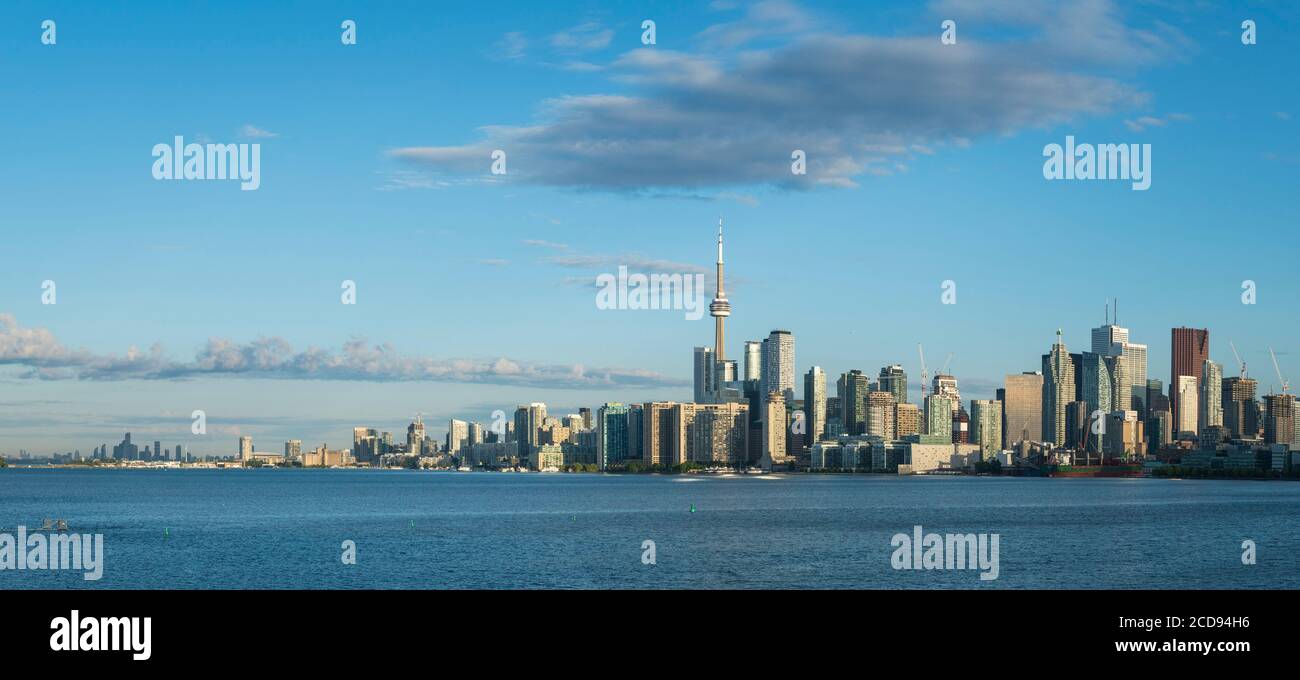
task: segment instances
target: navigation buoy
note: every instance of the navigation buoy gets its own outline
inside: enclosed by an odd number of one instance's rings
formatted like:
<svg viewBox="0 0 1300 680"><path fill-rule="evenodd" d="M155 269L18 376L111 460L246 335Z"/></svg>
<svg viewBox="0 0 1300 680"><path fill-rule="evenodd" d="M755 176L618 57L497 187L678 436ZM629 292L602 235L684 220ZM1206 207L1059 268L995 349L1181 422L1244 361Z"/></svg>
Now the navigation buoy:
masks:
<svg viewBox="0 0 1300 680"><path fill-rule="evenodd" d="M695 503L694 505L693 502L690 506L690 511L691 513L695 513L696 511Z"/></svg>

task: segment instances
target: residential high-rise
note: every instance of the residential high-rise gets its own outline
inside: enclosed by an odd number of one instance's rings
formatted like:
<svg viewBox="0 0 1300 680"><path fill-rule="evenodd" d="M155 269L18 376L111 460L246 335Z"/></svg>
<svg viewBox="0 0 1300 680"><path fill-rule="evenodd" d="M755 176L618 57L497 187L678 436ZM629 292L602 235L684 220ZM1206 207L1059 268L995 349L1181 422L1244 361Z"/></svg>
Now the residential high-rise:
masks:
<svg viewBox="0 0 1300 680"><path fill-rule="evenodd" d="M425 437L425 430L421 415L417 414L416 419L408 425L407 432L407 451L409 455L416 456L420 456L424 453L423 449ZM468 446L468 431L466 434L466 443Z"/></svg>
<svg viewBox="0 0 1300 680"><path fill-rule="evenodd" d="M1209 330L1179 327L1171 329L1171 374L1169 387L1171 391L1170 397L1172 417L1176 427L1181 431L1187 419L1182 416L1181 411L1183 406L1179 378L1185 376L1194 378L1199 382L1205 361L1209 359ZM1192 418L1193 427L1191 431L1195 432L1196 419ZM1193 395L1194 401L1199 401L1199 393Z"/></svg>
<svg viewBox="0 0 1300 680"><path fill-rule="evenodd" d="M810 446L821 439L824 433L827 416L826 400L826 378L824 370L819 366L814 366L805 374L804 383L804 404L806 432L806 440Z"/></svg>
<svg viewBox="0 0 1300 680"><path fill-rule="evenodd" d="M955 376L941 373L934 376L932 380L932 394L945 397L949 400L954 414L959 410L961 402L960 393L958 387L958 382Z"/></svg>
<svg viewBox="0 0 1300 680"><path fill-rule="evenodd" d="M1003 418L1004 422L1003 433L1004 438L1003 447L1009 449L1019 441L1042 442L1042 425L1043 375L1038 372L1026 372L1015 375L1006 375L1004 385Z"/></svg>
<svg viewBox="0 0 1300 680"><path fill-rule="evenodd" d="M748 432L749 425L748 405L744 403L730 402L717 404L678 404L675 408L680 452L673 457L680 462L687 462L710 466L743 467L747 464Z"/></svg>
<svg viewBox="0 0 1300 680"><path fill-rule="evenodd" d="M1207 359L1203 364L1199 387L1200 391L1198 403L1198 431L1211 426L1220 426L1224 424L1222 396L1223 369L1222 365Z"/></svg>
<svg viewBox="0 0 1300 680"><path fill-rule="evenodd" d="M629 429L629 408L621 403L609 402L599 408L596 422L597 428L597 466L602 470L620 466L630 458L629 453L630 436Z"/></svg>
<svg viewBox="0 0 1300 680"><path fill-rule="evenodd" d="M284 454L286 461L299 460L302 454L302 441L295 439L286 441L284 447ZM176 452L178 461L181 456L180 446L178 444Z"/></svg>
<svg viewBox="0 0 1300 680"><path fill-rule="evenodd" d="M762 362L763 368L760 380L760 390L763 397L773 392L779 393L787 401L794 401L795 363L795 343L793 333L785 330L773 330L762 344Z"/></svg>
<svg viewBox="0 0 1300 680"><path fill-rule="evenodd" d="M1056 341L1050 352L1042 357L1043 390L1042 395L1042 440L1063 447L1066 442L1066 406L1075 400L1076 384L1074 363L1071 359L1062 338L1062 332L1058 328Z"/></svg>
<svg viewBox="0 0 1300 680"><path fill-rule="evenodd" d="M1171 402L1176 405L1180 405L1174 413L1175 438L1182 438L1188 435L1194 437L1197 432L1199 399L1198 378L1193 376L1179 375L1177 379L1177 385Z"/></svg>
<svg viewBox="0 0 1300 680"><path fill-rule="evenodd" d="M885 442L897 440L896 413L896 401L893 393L884 391L872 391L867 393L866 420L866 434L881 437Z"/></svg>
<svg viewBox="0 0 1300 680"><path fill-rule="evenodd" d="M940 395L932 394L925 397L925 421L924 434L937 441L952 441L952 418L953 410L950 398Z"/></svg>
<svg viewBox="0 0 1300 680"><path fill-rule="evenodd" d="M747 381L758 381L761 379L762 367L762 343L758 341L746 341L744 348L744 379Z"/></svg>
<svg viewBox="0 0 1300 680"><path fill-rule="evenodd" d="M251 459L254 451L252 437L247 435L239 436L239 461L247 461Z"/></svg>
<svg viewBox="0 0 1300 680"><path fill-rule="evenodd" d="M908 396L907 375L902 366L897 364L880 368L878 386L879 391L892 393L896 404L908 403Z"/></svg>
<svg viewBox="0 0 1300 680"><path fill-rule="evenodd" d="M779 391L774 390L767 393L767 397L764 403L764 415L762 421L762 452L759 466L767 469L788 463L786 439L786 401Z"/></svg>
<svg viewBox="0 0 1300 680"><path fill-rule="evenodd" d="M922 420L920 406L909 403L896 404L896 437L901 440L909 436L921 434Z"/></svg>
<svg viewBox="0 0 1300 680"><path fill-rule="evenodd" d="M1113 365L1108 356L1091 352L1086 352L1082 354L1083 359L1082 366L1083 400L1087 405L1090 420L1097 410L1104 414L1112 410L1112 393L1113 385L1111 369Z"/></svg>
<svg viewBox="0 0 1300 680"><path fill-rule="evenodd" d="M528 405L521 405L516 409L514 421L516 439L518 443L518 458L520 462L529 460L532 453L533 448L539 445L539 430L545 422L547 415L547 408L545 404L540 402L535 402Z"/></svg>
<svg viewBox="0 0 1300 680"><path fill-rule="evenodd" d="M698 403L708 403L714 401L716 363L712 349L708 347L696 346L693 353L694 385L693 402Z"/></svg>
<svg viewBox="0 0 1300 680"><path fill-rule="evenodd" d="M985 461L994 456L1001 450L1003 437L1001 426L1003 415L1002 403L994 400L972 400L970 417L971 429L970 442L978 445Z"/></svg>
<svg viewBox="0 0 1300 680"><path fill-rule="evenodd" d="M453 456L459 456L470 445L469 422L457 419L450 419L448 425L448 432L446 446L446 454ZM408 427L408 443L413 434ZM521 460L525 459L527 455L521 454Z"/></svg>
<svg viewBox="0 0 1300 680"><path fill-rule="evenodd" d="M678 435L676 418L673 413L676 402L648 402L643 405L642 414L643 462L651 466L663 466L675 464L674 457Z"/></svg>
<svg viewBox="0 0 1300 680"><path fill-rule="evenodd" d="M844 433L854 435L866 434L866 416L867 396L870 390L870 381L860 370L852 369L847 373L843 374L837 383L841 409L841 422Z"/></svg>

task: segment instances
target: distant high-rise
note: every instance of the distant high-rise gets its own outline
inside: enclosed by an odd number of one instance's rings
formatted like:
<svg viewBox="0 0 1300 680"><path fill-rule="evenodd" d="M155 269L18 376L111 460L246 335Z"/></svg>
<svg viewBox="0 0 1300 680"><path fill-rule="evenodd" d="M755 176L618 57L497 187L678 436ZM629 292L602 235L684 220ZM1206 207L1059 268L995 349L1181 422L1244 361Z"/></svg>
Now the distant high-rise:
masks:
<svg viewBox="0 0 1300 680"><path fill-rule="evenodd" d="M1203 364L1199 387L1200 391L1198 403L1198 431L1211 426L1222 426L1224 418L1222 396L1223 368L1221 364L1207 360Z"/></svg>
<svg viewBox="0 0 1300 680"><path fill-rule="evenodd" d="M844 433L854 435L864 434L866 430L866 416L867 396L870 390L870 381L860 370L852 369L847 373L843 374L837 383L841 409L841 423Z"/></svg>
<svg viewBox="0 0 1300 680"><path fill-rule="evenodd" d="M985 460L996 455L1001 449L1003 437L1001 427L1003 416L1002 403L994 400L972 400L970 417L971 429L970 442L978 445Z"/></svg>
<svg viewBox="0 0 1300 680"><path fill-rule="evenodd" d="M1048 355L1042 355L1043 386L1042 391L1042 440L1063 447L1066 443L1066 406L1075 400L1076 384L1075 367L1063 341L1061 332L1058 328L1056 341Z"/></svg>
<svg viewBox="0 0 1300 680"><path fill-rule="evenodd" d="M866 420L866 434L881 437L885 442L897 440L896 413L896 402L893 393L885 391L872 391L867 393Z"/></svg>
<svg viewBox="0 0 1300 680"><path fill-rule="evenodd" d="M539 445L540 438L539 430L547 418L547 408L545 403L535 402L530 404L518 406L515 413L514 422L516 437L518 444L518 459L523 462L530 458L533 448Z"/></svg>
<svg viewBox="0 0 1300 680"><path fill-rule="evenodd" d="M940 373L935 375L932 380L932 394L945 397L949 400L954 414L959 410L961 402L960 394L956 377L952 375Z"/></svg>
<svg viewBox="0 0 1300 680"><path fill-rule="evenodd" d="M717 366L712 349L708 347L698 346L694 348L693 368L694 372L694 383L693 402L698 403L708 403L714 401L715 381L714 374Z"/></svg>
<svg viewBox="0 0 1300 680"><path fill-rule="evenodd" d="M1182 375L1177 376L1177 382L1171 402L1178 407L1174 414L1175 438L1182 438L1188 435L1194 436L1197 432L1199 398L1198 377Z"/></svg>
<svg viewBox="0 0 1300 680"><path fill-rule="evenodd" d="M425 436L425 429L421 417L418 413L416 419L407 427L407 450L409 455L416 456L422 455ZM468 433L465 439L468 440Z"/></svg>
<svg viewBox="0 0 1300 680"><path fill-rule="evenodd" d="M806 441L810 446L820 440L824 433L827 416L826 379L824 370L819 366L814 366L805 374L804 383L804 407L806 423Z"/></svg>
<svg viewBox="0 0 1300 680"><path fill-rule="evenodd" d="M1265 442L1271 444L1293 444L1295 439L1295 396L1288 394L1274 394L1264 396L1266 406L1264 424Z"/></svg>
<svg viewBox="0 0 1300 680"><path fill-rule="evenodd" d="M767 397L764 403L764 410L762 426L762 452L760 462L760 466L767 469L787 463L786 426L786 400L782 397L780 392L774 390L767 393Z"/></svg>
<svg viewBox="0 0 1300 680"><path fill-rule="evenodd" d="M763 368L760 380L760 390L763 397L773 392L779 393L787 401L794 401L795 369L795 342L793 334L786 330L773 330L762 344L762 362Z"/></svg>
<svg viewBox="0 0 1300 680"><path fill-rule="evenodd" d="M599 408L597 418L597 466L602 470L621 465L630 458L629 453L630 436L629 431L629 408L621 403L609 402Z"/></svg>
<svg viewBox="0 0 1300 680"><path fill-rule="evenodd" d="M239 436L239 460L244 461L250 460L254 451L252 437L247 435Z"/></svg>
<svg viewBox="0 0 1300 680"><path fill-rule="evenodd" d="M921 434L922 419L920 407L915 404L903 403L895 405L896 415L895 419L896 425L896 437L901 440L909 436Z"/></svg>
<svg viewBox="0 0 1300 680"><path fill-rule="evenodd" d="M1172 417L1175 425L1181 431L1187 420L1181 415L1182 403L1179 377L1193 377L1199 382L1205 361L1209 359L1209 330L1179 327L1171 329L1171 373L1169 385ZM1195 394L1193 399L1199 402L1199 394ZM1192 417L1193 429L1194 433L1196 419Z"/></svg>
<svg viewBox="0 0 1300 680"><path fill-rule="evenodd" d="M1258 411L1256 399L1257 384L1254 379L1242 376L1223 379L1221 403L1224 410L1224 424L1232 437L1257 437L1259 430Z"/></svg>
<svg viewBox="0 0 1300 680"><path fill-rule="evenodd" d="M1043 375L1037 371L1005 376L1003 412L1004 426L1003 430L1004 440L1003 447L1009 449L1016 443L1021 441L1042 442L1042 423Z"/></svg>
<svg viewBox="0 0 1300 680"><path fill-rule="evenodd" d="M447 439L445 452L449 455L456 456L466 452L470 444L469 423L465 421L457 419L449 419Z"/></svg>
<svg viewBox="0 0 1300 680"><path fill-rule="evenodd" d="M880 368L878 387L880 391L892 393L897 404L907 403L908 397L907 375L902 366L897 364Z"/></svg>
<svg viewBox="0 0 1300 680"><path fill-rule="evenodd" d="M301 448L302 444L301 440L294 439L285 441L284 450L284 454L286 461L296 460L300 459L302 453ZM176 453L178 460L181 456L180 447L178 444Z"/></svg>
<svg viewBox="0 0 1300 680"><path fill-rule="evenodd" d="M950 398L934 394L925 396L925 423L923 433L938 441L952 441L952 418L953 410Z"/></svg>
<svg viewBox="0 0 1300 680"><path fill-rule="evenodd" d="M1113 411L1112 394L1113 385L1111 369L1113 365L1108 356L1091 352L1084 352L1083 357L1081 378L1083 385L1083 400L1088 406L1089 419L1093 417L1094 412L1099 411L1103 414Z"/></svg>
<svg viewBox="0 0 1300 680"><path fill-rule="evenodd" d="M762 343L758 341L746 341L744 348L744 379L747 381L760 381L762 370Z"/></svg>

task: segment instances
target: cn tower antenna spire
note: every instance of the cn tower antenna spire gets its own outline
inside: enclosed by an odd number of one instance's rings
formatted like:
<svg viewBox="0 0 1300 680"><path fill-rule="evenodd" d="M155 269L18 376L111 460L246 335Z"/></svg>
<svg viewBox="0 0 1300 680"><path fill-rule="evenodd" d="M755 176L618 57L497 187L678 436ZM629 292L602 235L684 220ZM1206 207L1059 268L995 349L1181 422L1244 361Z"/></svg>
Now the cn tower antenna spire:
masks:
<svg viewBox="0 0 1300 680"><path fill-rule="evenodd" d="M723 241L723 220L719 216L718 228L716 275L716 290L715 297L710 306L710 313L715 319L715 360L722 362L725 358L725 342L724 321L726 317L730 315L730 306L725 293L724 280Z"/></svg>

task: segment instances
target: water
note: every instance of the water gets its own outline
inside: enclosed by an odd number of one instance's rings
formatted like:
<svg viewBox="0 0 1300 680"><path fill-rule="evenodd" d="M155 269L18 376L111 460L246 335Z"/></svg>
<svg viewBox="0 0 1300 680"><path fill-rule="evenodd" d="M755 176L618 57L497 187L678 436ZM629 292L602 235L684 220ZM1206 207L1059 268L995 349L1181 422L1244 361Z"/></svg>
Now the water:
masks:
<svg viewBox="0 0 1300 680"><path fill-rule="evenodd" d="M733 478L635 475L465 473L362 470L7 470L0 471L0 532L13 533L20 523L34 530L44 517L66 518L72 531L105 534L105 568L102 580L89 583L73 572L0 571L0 588L1147 588L1300 588L1300 483L1280 482L799 475ZM981 582L976 571L898 571L890 567L891 537L920 523L926 532L999 533L1000 578ZM1258 564L1241 564L1244 539L1257 543ZM344 540L356 541L357 564L346 565L340 560ZM656 565L642 564L643 540L655 541Z"/></svg>

